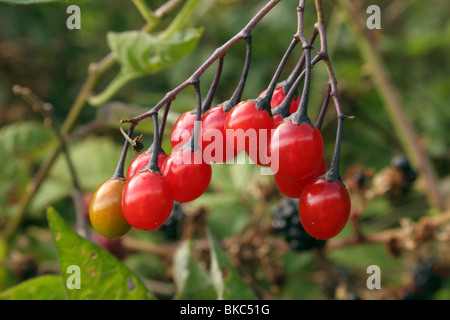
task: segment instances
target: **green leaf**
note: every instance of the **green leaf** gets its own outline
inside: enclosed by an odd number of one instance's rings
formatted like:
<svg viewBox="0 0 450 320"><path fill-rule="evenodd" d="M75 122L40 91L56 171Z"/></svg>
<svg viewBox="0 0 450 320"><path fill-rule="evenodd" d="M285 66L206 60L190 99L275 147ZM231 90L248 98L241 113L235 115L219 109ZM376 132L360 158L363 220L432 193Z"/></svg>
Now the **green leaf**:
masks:
<svg viewBox="0 0 450 320"><path fill-rule="evenodd" d="M89 101L91 105L97 106L107 101L122 87L128 82L136 78L144 76L148 74L155 73L169 67L189 54L194 50L203 31L203 28L198 29L191 28L175 32L169 39L165 39L139 31L130 31L118 33L112 32L108 33L107 38L108 45L117 58L121 65L121 69L118 74L105 89L103 92L96 96L92 97Z"/></svg>
<svg viewBox="0 0 450 320"><path fill-rule="evenodd" d="M163 40L156 36L151 35L141 31L133 31L118 33L110 32L107 36L108 43L111 49L116 55L126 73L154 73L170 66L190 53L195 47L204 29L195 29L191 28L175 32L171 38Z"/></svg>
<svg viewBox="0 0 450 320"><path fill-rule="evenodd" d="M0 129L0 162L2 166L2 170L0 170L0 209L0 216L10 216L14 211L14 205L21 196L32 176L35 167L42 159L55 141L55 134L51 129L36 121L24 121L6 125Z"/></svg>
<svg viewBox="0 0 450 320"><path fill-rule="evenodd" d="M252 290L243 280L239 273L231 263L223 250L219 245L209 231L208 234L208 238L210 245L211 265L211 269L210 271L212 279L218 295L218 300L256 300L257 298L255 294Z"/></svg>
<svg viewBox="0 0 450 320"><path fill-rule="evenodd" d="M17 122L6 126L0 129L0 145L2 149L0 157L4 157L8 156L12 157L25 158L19 160L27 160L32 161L40 159L44 155L46 154L49 144L54 141L56 137L53 130L36 121L25 121L21 122Z"/></svg>
<svg viewBox="0 0 450 320"><path fill-rule="evenodd" d="M0 300L66 300L66 297L63 286L63 282L60 276L52 275L43 275L23 282L0 293Z"/></svg>
<svg viewBox="0 0 450 320"><path fill-rule="evenodd" d="M75 283L71 277L77 273L67 273L69 266L78 266L80 278L80 289L69 289L66 284L64 289L69 299L76 300L142 300L153 299L153 295L148 290L142 281L135 275L123 264L110 254L93 243L81 237L67 225L60 215L50 206L47 211L47 215L51 231L56 247L58 254L61 273L64 280L64 284Z"/></svg>
<svg viewBox="0 0 450 320"><path fill-rule="evenodd" d="M173 262L174 270L174 280L177 287L177 293L174 299L185 300L206 300L217 299L217 295L214 288L210 277L207 271L203 268L192 254L192 242L184 240L178 248L174 256Z"/></svg>

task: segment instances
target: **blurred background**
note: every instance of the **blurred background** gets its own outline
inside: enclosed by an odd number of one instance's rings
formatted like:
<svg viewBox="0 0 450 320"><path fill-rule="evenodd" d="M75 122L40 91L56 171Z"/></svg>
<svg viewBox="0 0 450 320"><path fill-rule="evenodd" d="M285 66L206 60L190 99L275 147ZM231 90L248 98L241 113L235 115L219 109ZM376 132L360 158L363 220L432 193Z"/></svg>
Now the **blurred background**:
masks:
<svg viewBox="0 0 450 320"><path fill-rule="evenodd" d="M449 258L450 231L447 227L450 185L449 78L450 10L448 1L380 0L375 4L381 8L381 30L368 30L364 24L369 15L365 11L372 1L324 1L329 52L337 80L343 112L356 118L345 121L341 154L341 175L352 195L352 218L341 234L325 243L303 244L294 201L281 195L271 177L261 176L256 165L214 166L210 190L197 201L175 207L170 226L151 232L132 231L122 239L112 242L95 235L94 240L115 255L126 265L146 280L159 298L172 298L176 291L173 281L173 257L153 248L175 248L180 239L202 239L205 225L222 241L229 258L244 280L263 299L450 299ZM81 30L67 30L67 3L47 3L32 5L0 4L0 232L11 229L11 221L21 222L8 237L0 271L0 292L41 274L58 274L58 259L49 233L45 212L47 204L54 206L69 223L76 224L72 177L63 154L58 155L28 203L24 204L34 177L54 149L58 140L54 130L23 96L14 93L13 86L29 88L37 97L53 106L53 122L56 128L68 128L66 121L86 82L89 66L100 61L111 52L107 39L108 32L138 30L146 23L132 1L106 0L81 2ZM91 193L114 172L123 144L118 119L138 115L158 103L166 93L184 81L221 45L237 33L266 2L262 1L223 1L201 0L182 27L204 28L196 47L181 60L162 70L129 80L108 99L95 107L84 101L65 136L86 206ZM297 27L296 0L283 0L271 10L253 31L252 59L243 99L254 98L267 87ZM245 56L245 45L241 41L227 53L218 89L213 103L217 104L230 98L239 80ZM318 63L313 70L309 109L311 120L316 120L326 91L328 76L322 63ZM177 96L170 109L163 148L170 153L169 138L171 127L180 114L195 107L195 91L188 87ZM334 105L330 104L322 130L328 164L333 153L336 128ZM89 96L101 93L120 71L120 65L114 62L96 79ZM368 290L366 268L376 264L381 270L381 290ZM152 125L150 119L136 128L135 135L142 134L145 147L152 144ZM309 38L316 18L313 3L307 2L304 30ZM161 19L155 33L169 25L182 6L178 4ZM301 54L301 48L296 48L283 71L282 80L288 76ZM215 73L215 63L201 78L202 94L206 93ZM149 8L155 10L164 4L163 0L148 1ZM209 265L200 249L197 258L201 265ZM130 151L127 158L127 164L136 156Z"/></svg>

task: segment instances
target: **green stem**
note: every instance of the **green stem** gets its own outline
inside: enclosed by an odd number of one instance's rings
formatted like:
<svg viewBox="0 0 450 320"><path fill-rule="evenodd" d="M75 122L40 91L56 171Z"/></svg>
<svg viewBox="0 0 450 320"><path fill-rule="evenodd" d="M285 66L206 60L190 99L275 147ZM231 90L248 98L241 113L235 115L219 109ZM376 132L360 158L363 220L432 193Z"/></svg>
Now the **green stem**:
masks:
<svg viewBox="0 0 450 320"><path fill-rule="evenodd" d="M170 38L173 34L182 28L189 19L190 19L193 12L198 5L200 1L201 0L189 0L184 6L178 13L169 26L161 33L159 37L164 40L166 40Z"/></svg>
<svg viewBox="0 0 450 320"><path fill-rule="evenodd" d="M132 80L137 76L132 73L119 73L107 86L101 93L97 95L90 98L89 103L93 106L98 106L110 100L114 95L118 91L127 83Z"/></svg>
<svg viewBox="0 0 450 320"><path fill-rule="evenodd" d="M146 0L132 0L134 4L142 16L147 22L152 23L156 22L158 19L151 9L150 9L145 1Z"/></svg>

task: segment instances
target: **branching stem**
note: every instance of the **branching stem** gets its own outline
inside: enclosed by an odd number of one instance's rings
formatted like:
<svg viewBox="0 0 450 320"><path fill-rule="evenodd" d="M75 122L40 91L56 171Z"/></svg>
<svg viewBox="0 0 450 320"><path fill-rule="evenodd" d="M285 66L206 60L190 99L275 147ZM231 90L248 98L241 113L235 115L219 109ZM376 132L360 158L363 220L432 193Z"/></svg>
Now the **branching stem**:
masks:
<svg viewBox="0 0 450 320"><path fill-rule="evenodd" d="M186 80L175 88L167 93L163 99L158 102L155 106L148 111L131 119L127 120L127 122L138 122L146 118L150 117L161 109L163 105L174 100L181 91L197 82L201 76L215 61L221 58L234 46L240 41L246 39L251 32L267 13L277 4L282 0L270 0L249 22L243 29L221 46L217 48L209 58Z"/></svg>
<svg viewBox="0 0 450 320"><path fill-rule="evenodd" d="M333 100L337 114L337 130L335 146L329 170L326 175L328 181L333 181L337 180L342 182L339 171L339 160L341 144L342 132L343 119L348 118L352 118L343 114L338 94L337 85L337 81L328 54L325 25L323 6L321 0L315 0L315 4L317 15L317 20L315 27L319 33L321 47L319 54L322 60L325 64L329 79L330 90L330 94Z"/></svg>

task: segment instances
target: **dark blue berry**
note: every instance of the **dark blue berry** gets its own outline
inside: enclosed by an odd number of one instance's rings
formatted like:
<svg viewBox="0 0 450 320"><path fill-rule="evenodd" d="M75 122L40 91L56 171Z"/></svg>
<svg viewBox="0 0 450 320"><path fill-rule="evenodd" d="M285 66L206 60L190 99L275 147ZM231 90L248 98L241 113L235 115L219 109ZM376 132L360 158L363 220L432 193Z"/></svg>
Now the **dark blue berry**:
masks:
<svg viewBox="0 0 450 320"><path fill-rule="evenodd" d="M318 240L310 236L304 229L300 221L298 213L298 199L292 199L290 198L281 200L279 204L274 207L272 213L273 213L272 226L273 230L277 233L281 233L286 241L293 250L298 251L307 251L313 248L321 248L326 244L326 240Z"/></svg>

